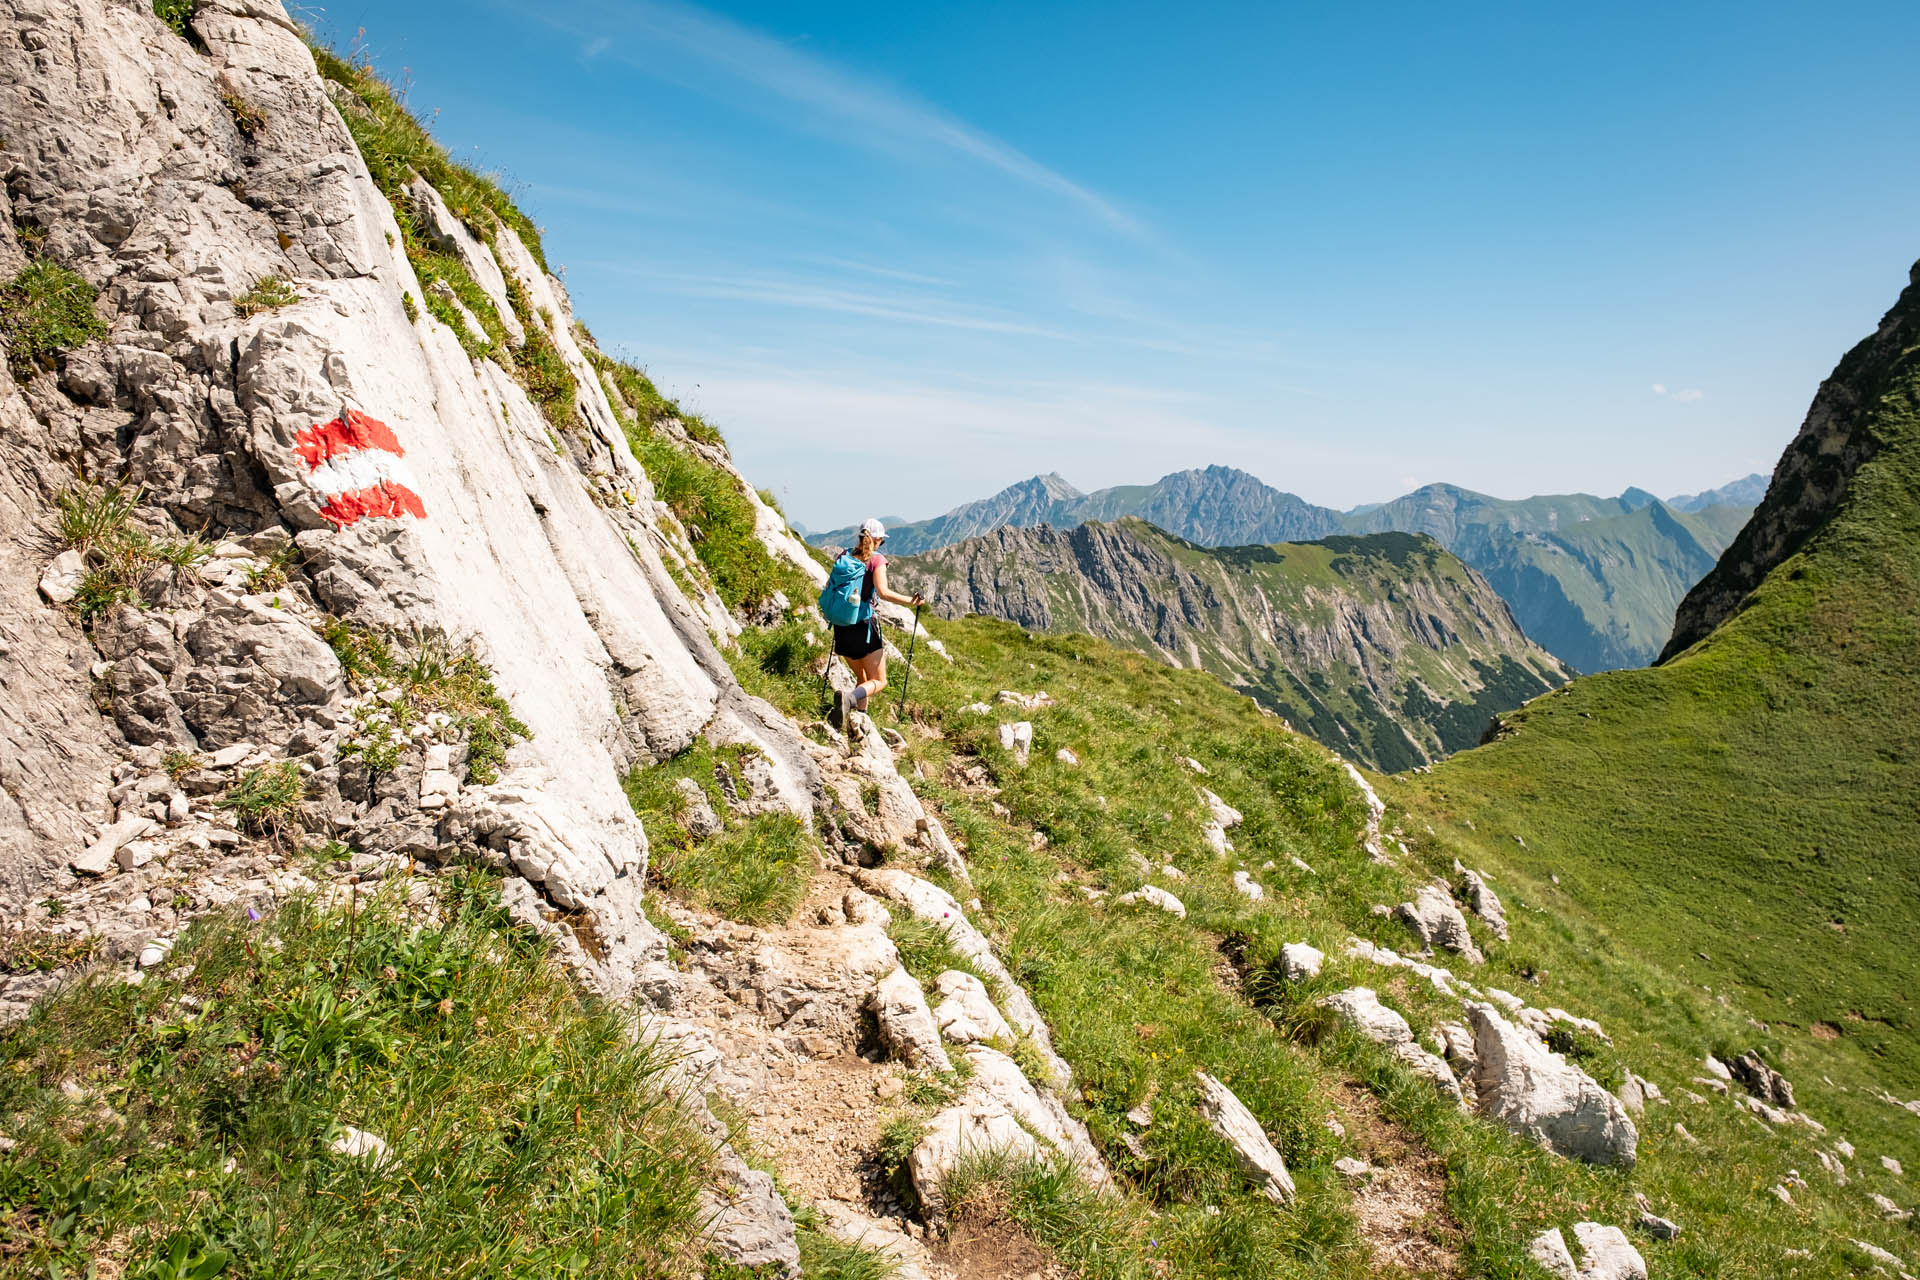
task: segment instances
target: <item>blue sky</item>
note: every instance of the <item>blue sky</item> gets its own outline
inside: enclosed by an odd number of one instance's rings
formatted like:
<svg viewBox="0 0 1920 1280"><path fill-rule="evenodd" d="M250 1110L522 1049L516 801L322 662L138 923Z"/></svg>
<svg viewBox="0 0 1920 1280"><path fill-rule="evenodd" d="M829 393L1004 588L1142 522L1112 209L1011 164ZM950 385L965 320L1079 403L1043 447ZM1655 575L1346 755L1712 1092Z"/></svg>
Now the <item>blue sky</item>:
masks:
<svg viewBox="0 0 1920 1280"><path fill-rule="evenodd" d="M1224 462L1318 502L1344 507L1443 480L1505 496L1642 486L1668 495L1771 469L1822 377L1892 302L1920 248L1920 95L1911 90L1920 5L1549 5L723 4L534 0L342 0L297 11L342 46L364 27L364 47L457 157L499 172L545 232L548 250L595 335L724 430L744 471L806 525L827 528L875 511L921 518L1049 469L1088 489Z"/></svg>

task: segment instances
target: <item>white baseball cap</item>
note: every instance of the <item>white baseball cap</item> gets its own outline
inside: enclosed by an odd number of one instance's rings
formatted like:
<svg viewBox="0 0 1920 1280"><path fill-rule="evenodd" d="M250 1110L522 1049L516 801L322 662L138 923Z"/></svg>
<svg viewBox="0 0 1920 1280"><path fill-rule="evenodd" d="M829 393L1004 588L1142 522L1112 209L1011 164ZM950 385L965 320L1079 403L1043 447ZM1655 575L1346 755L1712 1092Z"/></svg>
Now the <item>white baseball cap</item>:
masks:
<svg viewBox="0 0 1920 1280"><path fill-rule="evenodd" d="M860 527L860 532L864 535L871 537L877 540L883 540L887 536L884 525L876 518L867 518Z"/></svg>

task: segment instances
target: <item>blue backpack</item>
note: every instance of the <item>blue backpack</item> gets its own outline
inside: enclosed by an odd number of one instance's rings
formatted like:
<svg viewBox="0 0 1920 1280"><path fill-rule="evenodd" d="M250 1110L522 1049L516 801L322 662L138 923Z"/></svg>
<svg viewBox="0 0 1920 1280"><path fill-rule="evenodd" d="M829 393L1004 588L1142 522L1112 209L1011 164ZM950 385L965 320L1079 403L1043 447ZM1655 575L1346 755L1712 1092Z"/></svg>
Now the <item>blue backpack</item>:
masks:
<svg viewBox="0 0 1920 1280"><path fill-rule="evenodd" d="M865 621L871 617L873 609L871 601L863 598L867 566L849 552L843 551L833 564L828 580L819 597L818 608L827 622L836 626L846 626Z"/></svg>

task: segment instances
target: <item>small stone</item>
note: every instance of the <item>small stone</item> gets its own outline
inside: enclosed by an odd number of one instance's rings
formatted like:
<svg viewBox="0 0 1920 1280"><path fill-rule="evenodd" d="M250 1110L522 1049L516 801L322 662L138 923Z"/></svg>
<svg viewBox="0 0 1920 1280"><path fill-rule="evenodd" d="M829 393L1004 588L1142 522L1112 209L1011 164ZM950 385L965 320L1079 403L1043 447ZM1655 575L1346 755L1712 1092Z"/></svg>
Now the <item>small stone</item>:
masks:
<svg viewBox="0 0 1920 1280"><path fill-rule="evenodd" d="M104 875L114 862L115 856L124 845L152 830L156 824L152 818L136 815L123 818L103 829L97 839L80 855L72 860L71 867L77 873L96 876Z"/></svg>
<svg viewBox="0 0 1920 1280"><path fill-rule="evenodd" d="M1324 953L1306 943L1286 943L1281 946L1280 965L1283 978L1290 982L1307 981L1320 975L1325 958Z"/></svg>
<svg viewBox="0 0 1920 1280"><path fill-rule="evenodd" d="M1344 1157L1334 1161L1334 1168L1341 1176L1351 1181L1363 1181L1370 1178L1374 1172L1374 1168L1366 1161L1350 1157Z"/></svg>
<svg viewBox="0 0 1920 1280"><path fill-rule="evenodd" d="M1317 874L1312 867L1297 856L1292 856L1289 860L1291 865L1297 870L1305 874Z"/></svg>
<svg viewBox="0 0 1920 1280"><path fill-rule="evenodd" d="M1901 1162L1895 1158L1883 1155L1879 1158L1880 1162L1887 1171L1895 1176L1904 1176L1904 1171Z"/></svg>
<svg viewBox="0 0 1920 1280"><path fill-rule="evenodd" d="M332 1153L352 1158L368 1159L377 1167L386 1163L393 1157L387 1142L374 1134L349 1126L343 1126L341 1134L329 1142L329 1149Z"/></svg>
<svg viewBox="0 0 1920 1280"><path fill-rule="evenodd" d="M167 799L166 820L169 825L177 826L186 821L190 815L190 802L185 792L176 790Z"/></svg>
<svg viewBox="0 0 1920 1280"><path fill-rule="evenodd" d="M1912 1212L1904 1209L1891 1199L1879 1193L1870 1193L1869 1198L1876 1208L1888 1219L1903 1222L1912 1218Z"/></svg>
<svg viewBox="0 0 1920 1280"><path fill-rule="evenodd" d="M157 943L148 943L139 953L135 963L141 969L149 969L161 963L167 957L167 951Z"/></svg>
<svg viewBox="0 0 1920 1280"><path fill-rule="evenodd" d="M1680 1232L1679 1226L1670 1220L1643 1210L1637 1217L1635 1224L1639 1230L1657 1239L1668 1241L1675 1239Z"/></svg>
<svg viewBox="0 0 1920 1280"><path fill-rule="evenodd" d="M1153 1119L1152 1109L1148 1103L1143 1102L1131 1108L1124 1113L1127 1120L1138 1128L1144 1129L1151 1126Z"/></svg>
<svg viewBox="0 0 1920 1280"><path fill-rule="evenodd" d="M1134 891L1119 896L1113 900L1118 905L1130 905L1136 903L1144 903L1161 909L1182 919L1186 917L1186 909L1183 903L1171 893L1152 885L1146 885Z"/></svg>
<svg viewBox="0 0 1920 1280"><path fill-rule="evenodd" d="M1554 1228L1543 1232L1533 1238L1528 1247L1528 1256L1540 1267L1560 1280L1578 1280L1578 1271L1560 1229Z"/></svg>
<svg viewBox="0 0 1920 1280"><path fill-rule="evenodd" d="M239 764L253 754L256 749L254 744L242 742L215 751L209 758L209 767L216 769L227 769Z"/></svg>
<svg viewBox="0 0 1920 1280"><path fill-rule="evenodd" d="M85 580L86 566L81 551L70 549L57 555L48 565L39 581L40 592L51 604L66 605L77 596Z"/></svg>
<svg viewBox="0 0 1920 1280"><path fill-rule="evenodd" d="M1784 1185L1776 1184L1769 1191L1783 1204L1790 1207L1794 1204L1792 1196Z"/></svg>
<svg viewBox="0 0 1920 1280"><path fill-rule="evenodd" d="M1235 890L1251 901L1261 901L1265 895L1264 888L1252 879L1246 870L1235 870L1232 879Z"/></svg>
<svg viewBox="0 0 1920 1280"><path fill-rule="evenodd" d="M1080 762L1078 756L1070 749L1063 747L1056 751L1055 757L1061 764L1071 767L1076 767Z"/></svg>
<svg viewBox="0 0 1920 1280"><path fill-rule="evenodd" d="M1264 1133L1257 1119L1228 1087L1202 1070L1196 1074L1199 1090L1198 1109L1213 1131L1233 1149L1242 1168L1274 1203L1284 1205L1294 1199L1295 1186L1281 1156Z"/></svg>

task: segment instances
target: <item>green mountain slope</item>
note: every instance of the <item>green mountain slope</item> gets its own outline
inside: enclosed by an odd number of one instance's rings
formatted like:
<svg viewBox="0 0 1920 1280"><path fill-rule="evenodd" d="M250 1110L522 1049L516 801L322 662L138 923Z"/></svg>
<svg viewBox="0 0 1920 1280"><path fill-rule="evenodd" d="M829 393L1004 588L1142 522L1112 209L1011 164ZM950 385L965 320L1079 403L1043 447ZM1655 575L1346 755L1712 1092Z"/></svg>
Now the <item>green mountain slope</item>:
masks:
<svg viewBox="0 0 1920 1280"><path fill-rule="evenodd" d="M1069 531L1008 528L921 556L893 561L898 585L924 592L941 618L983 614L1043 630L1084 632L1213 673L1343 754L1389 770L1410 767L1477 743L1493 716L1564 682L1570 673L1524 637L1506 606L1482 579L1429 538L1402 534L1330 538L1320 542L1206 549L1132 517L1109 524L1087 523Z"/></svg>
<svg viewBox="0 0 1920 1280"><path fill-rule="evenodd" d="M1357 532L1408 530L1432 535L1477 569L1509 603L1529 636L1580 671L1596 671L1644 665L1654 660L1670 629L1675 608L1688 588L1710 569L1746 512L1717 507L1698 514L1681 514L1636 489L1610 500L1575 493L1506 501L1448 485L1432 485L1346 521Z"/></svg>
<svg viewBox="0 0 1920 1280"><path fill-rule="evenodd" d="M1655 669L1585 678L1509 717L1500 740L1451 760L1408 788L1438 814L1526 844L1506 847L1506 859L1538 879L1557 872L1567 894L1630 943L1716 991L1737 992L1788 1046L1835 1035L1891 1088L1911 1092L1920 1072L1914 991L1920 935L1911 889L1920 867L1920 287L1909 287L1875 334L1848 354L1822 389L1748 529L1682 608L1669 660Z"/></svg>

